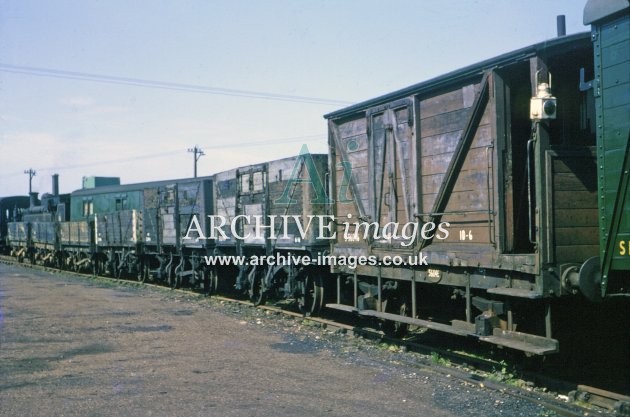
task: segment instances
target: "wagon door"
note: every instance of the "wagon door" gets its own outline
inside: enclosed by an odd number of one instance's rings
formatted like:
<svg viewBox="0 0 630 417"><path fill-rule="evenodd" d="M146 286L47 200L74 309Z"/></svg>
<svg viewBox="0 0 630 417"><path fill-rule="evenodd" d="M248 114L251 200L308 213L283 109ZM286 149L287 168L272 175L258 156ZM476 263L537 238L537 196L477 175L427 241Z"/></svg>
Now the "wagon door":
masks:
<svg viewBox="0 0 630 417"><path fill-rule="evenodd" d="M373 240L374 246L390 246L395 243L397 248L405 240L401 238L401 230L405 224L413 222L416 210L415 197L415 178L413 166L412 147L413 108L411 100L406 99L381 107L372 109L367 112L369 127L368 161L369 165L368 191L370 218L377 222L379 229Z"/></svg>

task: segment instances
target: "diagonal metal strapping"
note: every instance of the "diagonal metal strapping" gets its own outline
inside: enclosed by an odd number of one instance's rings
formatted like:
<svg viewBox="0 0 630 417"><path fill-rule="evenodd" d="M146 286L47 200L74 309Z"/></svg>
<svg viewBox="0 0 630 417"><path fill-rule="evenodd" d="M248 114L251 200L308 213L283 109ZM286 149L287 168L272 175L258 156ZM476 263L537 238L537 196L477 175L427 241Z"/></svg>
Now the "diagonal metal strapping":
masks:
<svg viewBox="0 0 630 417"><path fill-rule="evenodd" d="M490 71L486 71L484 74L480 84L480 90L473 103L460 139L454 152L434 204L430 217L432 222L437 222L441 217L444 212L458 176L485 110L485 106L489 98L489 85ZM433 239L426 239L421 241L420 248L426 247Z"/></svg>

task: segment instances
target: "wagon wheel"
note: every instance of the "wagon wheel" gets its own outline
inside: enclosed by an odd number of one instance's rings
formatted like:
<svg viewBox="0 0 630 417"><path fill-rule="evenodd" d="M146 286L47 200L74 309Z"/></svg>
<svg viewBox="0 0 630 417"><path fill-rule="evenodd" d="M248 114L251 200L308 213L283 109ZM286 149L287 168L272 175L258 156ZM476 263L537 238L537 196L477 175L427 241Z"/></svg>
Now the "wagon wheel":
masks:
<svg viewBox="0 0 630 417"><path fill-rule="evenodd" d="M120 279L124 268L119 264L119 257L117 256L115 260L114 268L115 278Z"/></svg>
<svg viewBox="0 0 630 417"><path fill-rule="evenodd" d="M410 313L405 297L394 296L386 298L383 304L383 309L385 312L407 317ZM399 338L404 336L408 333L409 326L408 324L394 321L384 321L381 326L382 330L387 336Z"/></svg>
<svg viewBox="0 0 630 417"><path fill-rule="evenodd" d="M202 270L202 280L204 289L204 293L207 297L217 292L218 286L218 277L216 272L213 268L208 270Z"/></svg>
<svg viewBox="0 0 630 417"><path fill-rule="evenodd" d="M94 263L94 265L95 275L99 276L103 276L105 273L105 264L101 259L97 258Z"/></svg>
<svg viewBox="0 0 630 417"><path fill-rule="evenodd" d="M173 268L171 263L170 263L165 267L164 272L164 277L161 277L161 280L165 283L170 286L171 282L173 278Z"/></svg>
<svg viewBox="0 0 630 417"><path fill-rule="evenodd" d="M170 267L168 273L168 283L170 288L172 289L176 289L180 287L181 285L181 277L180 272L178 267L176 267L174 273L172 271L172 267Z"/></svg>
<svg viewBox="0 0 630 417"><path fill-rule="evenodd" d="M259 268L255 267L250 273L248 278L249 278L250 287L248 293L250 301L254 303L256 306L264 303L266 299L266 291L264 287L264 269L262 272Z"/></svg>
<svg viewBox="0 0 630 417"><path fill-rule="evenodd" d="M142 283L145 283L148 277L149 273L149 268L147 263L143 262L141 262L137 277L137 280Z"/></svg>
<svg viewBox="0 0 630 417"><path fill-rule="evenodd" d="M304 279L300 284L300 290L301 294L298 298L298 308L303 314L314 315L319 313L323 305L324 289L321 277L318 276L314 277L307 273Z"/></svg>
<svg viewBox="0 0 630 417"><path fill-rule="evenodd" d="M78 255L73 256L71 261L71 270L75 272L79 272L79 267L80 255L76 254Z"/></svg>

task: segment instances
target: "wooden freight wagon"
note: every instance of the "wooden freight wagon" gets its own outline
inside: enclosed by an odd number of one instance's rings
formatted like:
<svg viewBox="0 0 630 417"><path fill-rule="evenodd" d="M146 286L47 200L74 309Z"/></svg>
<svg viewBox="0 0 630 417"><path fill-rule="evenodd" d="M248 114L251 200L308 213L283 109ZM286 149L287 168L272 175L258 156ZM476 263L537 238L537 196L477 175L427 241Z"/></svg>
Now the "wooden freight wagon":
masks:
<svg viewBox="0 0 630 417"><path fill-rule="evenodd" d="M596 168L594 148L594 115L592 90L580 89L580 74L593 75L592 52L589 33L555 38L326 115L329 129L331 188L337 191L333 208L337 227L332 254L339 259L367 259L360 265L338 263L331 270L338 275L337 300L330 307L397 321L396 331L413 324L458 334L475 336L482 340L539 354L557 351L557 342L552 337L549 297L574 293L579 285L572 273L598 252ZM523 303L535 311L516 323L514 306Z"/></svg>
<svg viewBox="0 0 630 417"><path fill-rule="evenodd" d="M21 262L27 255L27 251L30 246L29 238L30 234L30 225L25 222L7 222L7 245L11 248L10 255L16 257Z"/></svg>
<svg viewBox="0 0 630 417"><path fill-rule="evenodd" d="M211 207L212 197L212 177L195 178L120 185L109 182L104 185L81 189L72 193L72 218L77 220L84 219L92 224L95 234L95 257L99 272L117 275L136 275L141 281L150 278L166 280L173 286L180 284L190 271L201 268L199 260L206 249L207 241L203 239L184 239L193 216L199 220L201 229L205 230L208 211ZM196 266L190 269L191 262Z"/></svg>
<svg viewBox="0 0 630 417"><path fill-rule="evenodd" d="M4 254L8 253L10 249L9 238L9 223L15 222L18 218L19 209L27 208L29 207L30 201L29 197L25 196L13 196L11 197L4 197L0 198L0 253Z"/></svg>
<svg viewBox="0 0 630 417"><path fill-rule="evenodd" d="M55 222L39 222L30 222L31 244L34 252L33 255L33 262L40 264L53 264L55 255L59 249L59 223Z"/></svg>
<svg viewBox="0 0 630 417"><path fill-rule="evenodd" d="M327 213L327 196L326 185L327 159L326 155L305 154L297 156L240 168L216 174L215 206L216 222L226 220L223 229L225 237L217 233L217 247L235 250L239 248L260 248L265 253L280 249L316 251L327 245L324 240L317 239L320 226L320 216ZM257 233L255 216L260 216L262 220L261 227ZM298 227L305 226L312 215L311 227L304 227L304 238ZM239 221L232 228L232 224L237 216L241 216ZM270 216L273 216L273 228Z"/></svg>
<svg viewBox="0 0 630 417"><path fill-rule="evenodd" d="M208 229L207 216L212 213L212 180L210 176L198 179L180 180L161 183L146 187L143 191L144 208L142 214L144 229L144 241L149 246L156 245L176 248L187 247L204 247L208 244L208 240L204 238ZM188 234L193 218L199 223L200 234L195 226Z"/></svg>
<svg viewBox="0 0 630 417"><path fill-rule="evenodd" d="M185 281L191 285L202 285L206 287L210 285L207 277L203 258L211 248L213 242L205 238L208 231L208 215L213 213L212 197L213 181L211 176L198 178L167 181L147 185L143 190L142 224L143 228L143 262L145 266L143 275L165 280L173 287L182 285ZM215 278L209 281L216 282Z"/></svg>
<svg viewBox="0 0 630 417"><path fill-rule="evenodd" d="M94 265L92 255L94 248L94 234L90 227L92 223L86 221L76 220L78 221L59 222L59 242L62 249L61 254L62 263L67 267L79 271L91 271Z"/></svg>
<svg viewBox="0 0 630 417"><path fill-rule="evenodd" d="M120 278L123 272L131 274L137 272L137 257L138 249L141 244L142 230L142 226L141 219L137 210L120 210L107 213L102 213L94 214L92 221L92 228L95 234L95 252L101 253L101 273L109 273Z"/></svg>
<svg viewBox="0 0 630 417"><path fill-rule="evenodd" d="M234 282L235 289L246 291L254 302L261 303L269 293L284 298L297 298L301 308L312 313L320 308L323 296L322 277L303 265L289 265L288 256L315 258L329 248L329 242L321 232L326 230L329 197L326 186L327 172L327 156L308 153L305 149L298 156L243 167L215 174L215 190L214 194L215 224L223 224L222 233L216 230L216 256L228 256L250 260L252 256L261 257L260 265L236 264L220 267L219 278Z"/></svg>

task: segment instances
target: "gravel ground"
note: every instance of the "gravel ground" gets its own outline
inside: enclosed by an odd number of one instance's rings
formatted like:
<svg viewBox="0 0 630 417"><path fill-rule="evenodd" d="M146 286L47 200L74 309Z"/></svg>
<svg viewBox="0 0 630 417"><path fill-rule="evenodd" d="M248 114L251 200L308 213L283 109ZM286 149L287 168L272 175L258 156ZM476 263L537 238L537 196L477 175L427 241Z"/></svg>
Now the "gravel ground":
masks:
<svg viewBox="0 0 630 417"><path fill-rule="evenodd" d="M78 278L0 264L0 416L353 416L357 415L398 416L554 416L552 412L518 399L409 363L395 347L366 341L353 335L314 326L311 321L292 318L241 305L169 290L110 283L106 280Z"/></svg>

